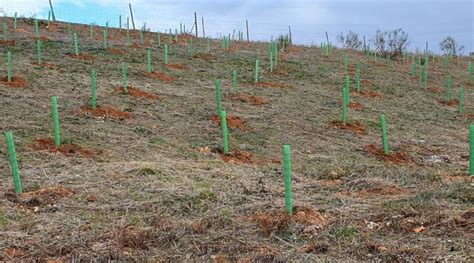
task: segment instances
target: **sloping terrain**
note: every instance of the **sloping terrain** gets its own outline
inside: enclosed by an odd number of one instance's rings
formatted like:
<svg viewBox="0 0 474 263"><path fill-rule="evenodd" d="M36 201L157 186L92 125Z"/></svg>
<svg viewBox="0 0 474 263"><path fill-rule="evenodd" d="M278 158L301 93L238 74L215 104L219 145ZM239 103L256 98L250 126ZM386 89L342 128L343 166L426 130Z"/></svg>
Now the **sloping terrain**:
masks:
<svg viewBox="0 0 474 263"><path fill-rule="evenodd" d="M429 80L426 86L410 76L411 62L366 59L363 53L336 49L328 57L317 48L294 46L280 54L274 73L269 72L268 43L231 43L230 50L222 50L219 41L211 41L211 50L207 52L206 41L194 39L194 56L188 50L190 35L181 36L170 47L169 65L164 65L163 46L158 47L156 34L145 33L143 46L138 43L138 31L131 32L132 46L125 46L126 30L108 29L108 49L102 49L101 28L95 27L91 40L88 25L41 24L43 65L33 65L36 59L33 20L19 20L17 31L12 31L12 20L4 18L10 30L9 41L0 44L0 72L6 73L6 50L13 51L13 76L27 86L13 88L4 81L0 83L0 130L13 132L24 192L20 197L13 194L6 142L0 139L0 164L2 196L0 200L0 259L54 262L65 260L97 260L249 262L320 261L469 261L472 250L474 212L472 181L468 174L469 139L468 128L474 117L474 85L467 83L467 58L454 59L444 68L442 56L429 61ZM283 144L291 144L294 215L290 217L284 213L284 194L281 158ZM228 115L230 156L221 155L221 132L216 114L215 79L222 80L223 106ZM345 73L337 54L348 54L351 89L348 116L350 125L341 125L341 95ZM51 96L58 96L62 148L58 151L52 145ZM456 99L459 83L464 87L464 114L458 114L456 101L444 106L444 88L448 73L452 75L452 96ZM390 156L381 155L379 116L386 115ZM97 71L97 111L89 107L91 68ZM121 95L120 62L126 63L129 94ZM354 90L355 64L361 62L362 93ZM72 32L78 32L81 56L73 56ZM151 48L154 74L147 74L146 47ZM255 59L260 59L260 84L253 84ZM237 94L232 94L231 77L234 69L238 72ZM161 41L169 44L169 36L162 34Z"/></svg>

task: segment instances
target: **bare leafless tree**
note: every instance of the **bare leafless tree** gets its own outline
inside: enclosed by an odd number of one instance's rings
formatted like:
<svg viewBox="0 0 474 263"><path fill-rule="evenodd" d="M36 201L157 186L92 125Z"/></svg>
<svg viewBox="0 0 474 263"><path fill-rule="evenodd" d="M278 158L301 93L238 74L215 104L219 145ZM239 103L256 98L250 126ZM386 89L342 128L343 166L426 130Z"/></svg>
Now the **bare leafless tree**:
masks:
<svg viewBox="0 0 474 263"><path fill-rule="evenodd" d="M358 34L351 31L349 31L344 37L344 34L342 33L337 36L337 41L341 43L343 47L343 48L352 49L356 50L361 48L362 44L358 37Z"/></svg>
<svg viewBox="0 0 474 263"><path fill-rule="evenodd" d="M440 47L443 52L447 55L451 55L456 56L462 54L462 53L464 50L464 46L458 46L458 44L455 39L449 36L448 36L440 42Z"/></svg>
<svg viewBox="0 0 474 263"><path fill-rule="evenodd" d="M384 57L396 58L398 56L402 55L409 45L408 34L400 28L397 29L386 31L377 30L373 41L375 45L377 51Z"/></svg>

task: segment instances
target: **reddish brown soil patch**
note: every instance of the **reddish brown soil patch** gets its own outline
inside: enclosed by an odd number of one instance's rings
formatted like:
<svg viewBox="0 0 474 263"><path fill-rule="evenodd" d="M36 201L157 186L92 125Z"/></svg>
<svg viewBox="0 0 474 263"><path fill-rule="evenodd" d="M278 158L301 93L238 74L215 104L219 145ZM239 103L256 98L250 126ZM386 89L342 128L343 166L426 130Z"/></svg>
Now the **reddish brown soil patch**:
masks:
<svg viewBox="0 0 474 263"><path fill-rule="evenodd" d="M55 65L55 64L43 62L44 63L39 64L36 62L32 62L32 66L33 65L37 67L42 67L52 69L58 70L60 69L59 66Z"/></svg>
<svg viewBox="0 0 474 263"><path fill-rule="evenodd" d="M0 79L0 83L8 86L11 88L22 88L27 86L27 81L19 77L12 77L11 82L8 82L8 81L7 77L3 77L5 78Z"/></svg>
<svg viewBox="0 0 474 263"><path fill-rule="evenodd" d="M102 118L118 120L130 119L133 118L131 114L112 107L98 107L95 109L93 109L89 107L83 107L76 110L76 113L83 114L91 115L95 117L102 117Z"/></svg>
<svg viewBox="0 0 474 263"><path fill-rule="evenodd" d="M358 96L364 97L367 98L383 98L383 95L379 93L370 91L360 91L362 92L353 91L352 93Z"/></svg>
<svg viewBox="0 0 474 263"><path fill-rule="evenodd" d="M89 202L95 202L97 200L97 196L95 195L90 195L85 199Z"/></svg>
<svg viewBox="0 0 474 263"><path fill-rule="evenodd" d="M80 54L78 55L72 54L67 55L72 58L73 58L85 61L94 61L95 59L95 57L91 55L85 54Z"/></svg>
<svg viewBox="0 0 474 263"><path fill-rule="evenodd" d="M293 215L289 215L283 211L277 211L269 213L265 212L257 212L250 220L256 222L264 233L269 234L273 232L281 231L289 228L290 224L294 223L298 224L295 227L301 228L304 234L309 234L328 225L330 221L326 216L309 208L305 207L293 206Z"/></svg>
<svg viewBox="0 0 474 263"><path fill-rule="evenodd" d="M249 153L241 151L236 151L226 155L222 154L221 157L226 163L237 164L258 164L263 163L259 160L254 159L253 155Z"/></svg>
<svg viewBox="0 0 474 263"><path fill-rule="evenodd" d="M12 32L21 33L30 34L30 35L32 34L28 31L24 29L19 28L15 30L14 28L12 31Z"/></svg>
<svg viewBox="0 0 474 263"><path fill-rule="evenodd" d="M5 46L14 46L15 44L15 40L0 40L0 45Z"/></svg>
<svg viewBox="0 0 474 263"><path fill-rule="evenodd" d="M107 49L106 47L106 51L112 54L120 55L125 54L126 54L126 52L122 50L114 48L112 48L108 47Z"/></svg>
<svg viewBox="0 0 474 263"><path fill-rule="evenodd" d="M142 47L138 44L140 43L134 43L129 46L131 48L138 48Z"/></svg>
<svg viewBox="0 0 474 263"><path fill-rule="evenodd" d="M58 24L52 23L51 21L50 25L45 27L45 29L47 29L49 31L55 32L62 28L62 26Z"/></svg>
<svg viewBox="0 0 474 263"><path fill-rule="evenodd" d="M340 121L334 121L330 123L330 127L333 128L339 129L348 130L355 133L359 135L365 134L365 130L361 123L355 122L351 122L353 123L348 122L345 124L344 124Z"/></svg>
<svg viewBox="0 0 474 263"><path fill-rule="evenodd" d="M383 153L383 149L372 144L371 145L367 145L364 147L367 152L370 153L379 159L383 160L389 163L396 164L407 164L411 162L412 161L408 155L406 153L402 152L389 152L388 156Z"/></svg>
<svg viewBox="0 0 474 263"><path fill-rule="evenodd" d="M59 186L60 187L55 187L45 188L40 190L29 192L24 193L19 196L19 202L27 206L35 206L35 207L55 204L59 200L65 198L71 197L74 193L74 191L70 189Z"/></svg>
<svg viewBox="0 0 474 263"><path fill-rule="evenodd" d="M370 80L362 79L360 82L362 86L372 86L373 84L374 83Z"/></svg>
<svg viewBox="0 0 474 263"><path fill-rule="evenodd" d="M146 76L151 78L155 78L165 82L174 82L175 80L174 78L165 73L161 72L154 72L150 73L146 72L145 75Z"/></svg>
<svg viewBox="0 0 474 263"><path fill-rule="evenodd" d="M215 58L210 54L206 54L198 53L200 54L196 54L191 57L194 59L198 59L202 60L209 61L213 60Z"/></svg>
<svg viewBox="0 0 474 263"><path fill-rule="evenodd" d="M128 95L134 97L139 97L146 98L152 100L156 100L159 98L156 95L146 92L134 87L127 87L127 90L126 95ZM114 89L114 92L117 94L123 94L123 90L122 87L118 87Z"/></svg>
<svg viewBox="0 0 474 263"><path fill-rule="evenodd" d="M168 64L167 67L171 69L185 70L187 69L186 65L174 63L175 64Z"/></svg>
<svg viewBox="0 0 474 263"><path fill-rule="evenodd" d="M231 99L247 103L250 103L257 106L261 106L267 103L264 98L260 97L243 94L238 93L230 96Z"/></svg>
<svg viewBox="0 0 474 263"><path fill-rule="evenodd" d="M438 100L438 101L440 104L452 107L457 107L459 103L458 99L454 99L450 100Z"/></svg>
<svg viewBox="0 0 474 263"><path fill-rule="evenodd" d="M360 104L362 103L355 102L351 102L353 103L349 103L348 107L351 109L358 110L363 110L365 108L364 105Z"/></svg>
<svg viewBox="0 0 474 263"><path fill-rule="evenodd" d="M6 257L1 260L12 260L16 258L21 258L19 257L23 256L23 252L18 248L14 247L7 247L3 249L3 255Z"/></svg>
<svg viewBox="0 0 474 263"><path fill-rule="evenodd" d="M443 89L435 86L431 86L427 89L431 92L438 94L442 94L444 91Z"/></svg>
<svg viewBox="0 0 474 263"><path fill-rule="evenodd" d="M280 89L290 88L290 86L285 84L269 82L258 82L260 83L256 83L255 86L269 88L282 88Z"/></svg>
<svg viewBox="0 0 474 263"><path fill-rule="evenodd" d="M226 115L227 126L230 128L234 129L245 130L245 126L243 121L242 121L240 117L231 115ZM210 116L211 121L218 125L220 125L220 117L216 114Z"/></svg>
<svg viewBox="0 0 474 263"><path fill-rule="evenodd" d="M87 157L92 156L93 152L86 150L79 146L74 144L63 144L58 148L56 148L56 147L53 140L44 138L45 139L37 139L29 146L33 149L43 151L47 151L53 153L59 153L65 156L83 156Z"/></svg>

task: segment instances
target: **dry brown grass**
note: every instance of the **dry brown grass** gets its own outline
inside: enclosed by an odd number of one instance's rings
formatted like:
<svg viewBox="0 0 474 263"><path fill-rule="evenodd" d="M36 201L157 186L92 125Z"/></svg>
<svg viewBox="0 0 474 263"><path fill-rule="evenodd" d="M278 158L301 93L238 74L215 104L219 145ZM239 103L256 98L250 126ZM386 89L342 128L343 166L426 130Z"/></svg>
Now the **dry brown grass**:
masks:
<svg viewBox="0 0 474 263"><path fill-rule="evenodd" d="M364 106L348 110L349 124L357 124L357 132L340 125L340 100L344 71L336 56L324 57L317 48L295 46L291 52L283 54L275 72L270 74L266 59L267 43L232 43L231 52L219 50L219 42L213 41L211 54L192 59L187 51L188 35L170 46L170 66L163 65L163 50L156 45L154 35L145 33L145 46L125 47L125 31L110 29L110 50L102 50L99 28L94 29L95 37L90 41L87 26L72 24L72 30L79 32L80 46L93 60L74 59L68 56L72 51L72 40L65 24L41 25L41 34L49 39L43 46L43 62L54 64L56 68L31 66L35 56L31 21L19 20L19 31L9 34L14 42L14 75L26 79L28 86L23 89L12 89L0 82L2 131L13 131L25 195L19 198L13 195L5 142L0 139L2 186L4 197L0 199L0 259L23 261L170 261L261 262L370 261L393 262L418 261L472 261L473 217L472 179L467 176L468 160L468 125L474 115L474 103L468 99L464 101L464 115L457 114L456 108L438 104L444 94L430 92L429 87L443 87L448 70L453 76L453 94L457 93L457 85L466 81L466 58L445 69L440 61L430 63L431 75L428 88L409 76L409 64L366 61L361 53L348 51L352 69L356 60L361 60L363 80L361 93L351 92L351 103ZM62 139L66 145L74 145L98 155L92 158L78 154L53 154L29 147L37 138L51 138L50 97L58 96ZM223 98L231 98L230 71L238 70L238 91L242 96L223 100L223 108L229 113L228 125L237 124L228 131L231 155L223 157L220 152L220 129L217 118L209 119L215 111L214 79L222 79ZM286 143L292 146L293 193L295 212L293 216L285 215L281 159L281 145ZM123 60L128 66L128 83L148 94L159 94L160 101L113 94L113 88L120 86L120 64ZM409 163L388 162L382 154L378 117L381 112L386 114L390 151ZM93 66L97 73L98 109L88 108L90 89L90 70ZM167 77L163 80L146 77L145 47L152 47L153 68ZM262 61L261 84L254 86L252 67L257 57ZM465 85L465 98L474 97L474 90ZM138 31L131 34L133 44L138 40ZM0 44L0 54L8 48Z"/></svg>

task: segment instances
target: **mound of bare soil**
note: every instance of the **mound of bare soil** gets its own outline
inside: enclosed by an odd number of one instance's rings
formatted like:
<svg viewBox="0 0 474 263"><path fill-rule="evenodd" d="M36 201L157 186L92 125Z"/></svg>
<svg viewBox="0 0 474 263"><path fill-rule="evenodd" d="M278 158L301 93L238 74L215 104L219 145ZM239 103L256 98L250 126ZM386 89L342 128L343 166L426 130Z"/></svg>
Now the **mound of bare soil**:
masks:
<svg viewBox="0 0 474 263"><path fill-rule="evenodd" d="M77 156L88 157L94 155L91 151L84 149L81 147L77 145L73 144L61 144L59 148L56 147L53 140L51 139L43 138L41 139L37 139L29 146L33 149L41 151L47 151L53 153L57 153L61 154L65 156Z"/></svg>
<svg viewBox="0 0 474 263"><path fill-rule="evenodd" d="M384 154L383 149L372 144L371 144L364 147L367 152L373 155L377 158L393 164L408 164L412 162L412 160L408 155L407 153L403 152L389 152L389 154Z"/></svg>
<svg viewBox="0 0 474 263"><path fill-rule="evenodd" d="M330 127L333 128L346 130L350 131L359 135L365 134L365 130L363 126L358 122L348 122L345 124L344 124L340 121L334 121L330 123Z"/></svg>
<svg viewBox="0 0 474 263"><path fill-rule="evenodd" d="M27 86L28 84L26 80L20 77L12 77L11 82L8 82L8 81L7 77L3 77L5 78L0 79L0 83L7 86L11 88L23 88Z"/></svg>
<svg viewBox="0 0 474 263"><path fill-rule="evenodd" d="M165 82L171 83L175 81L175 79L169 75L165 73L161 72L157 72L155 71L151 73L147 72L144 75L147 77L158 79Z"/></svg>
<svg viewBox="0 0 474 263"><path fill-rule="evenodd" d="M241 151L235 151L228 154L222 154L221 157L226 163L239 164L260 164L263 162L262 161L255 159L253 155L249 153Z"/></svg>
<svg viewBox="0 0 474 263"><path fill-rule="evenodd" d="M234 129L245 130L246 128L243 121L242 121L240 117L227 114L226 116L227 126L230 128ZM220 118L217 114L213 114L212 116L211 114L210 120L216 124L216 125L220 125Z"/></svg>
<svg viewBox="0 0 474 263"><path fill-rule="evenodd" d="M22 193L18 198L18 202L26 206L37 207L41 206L52 205L56 203L61 199L71 197L75 192L71 189L59 186L60 187L51 187L29 192Z"/></svg>

